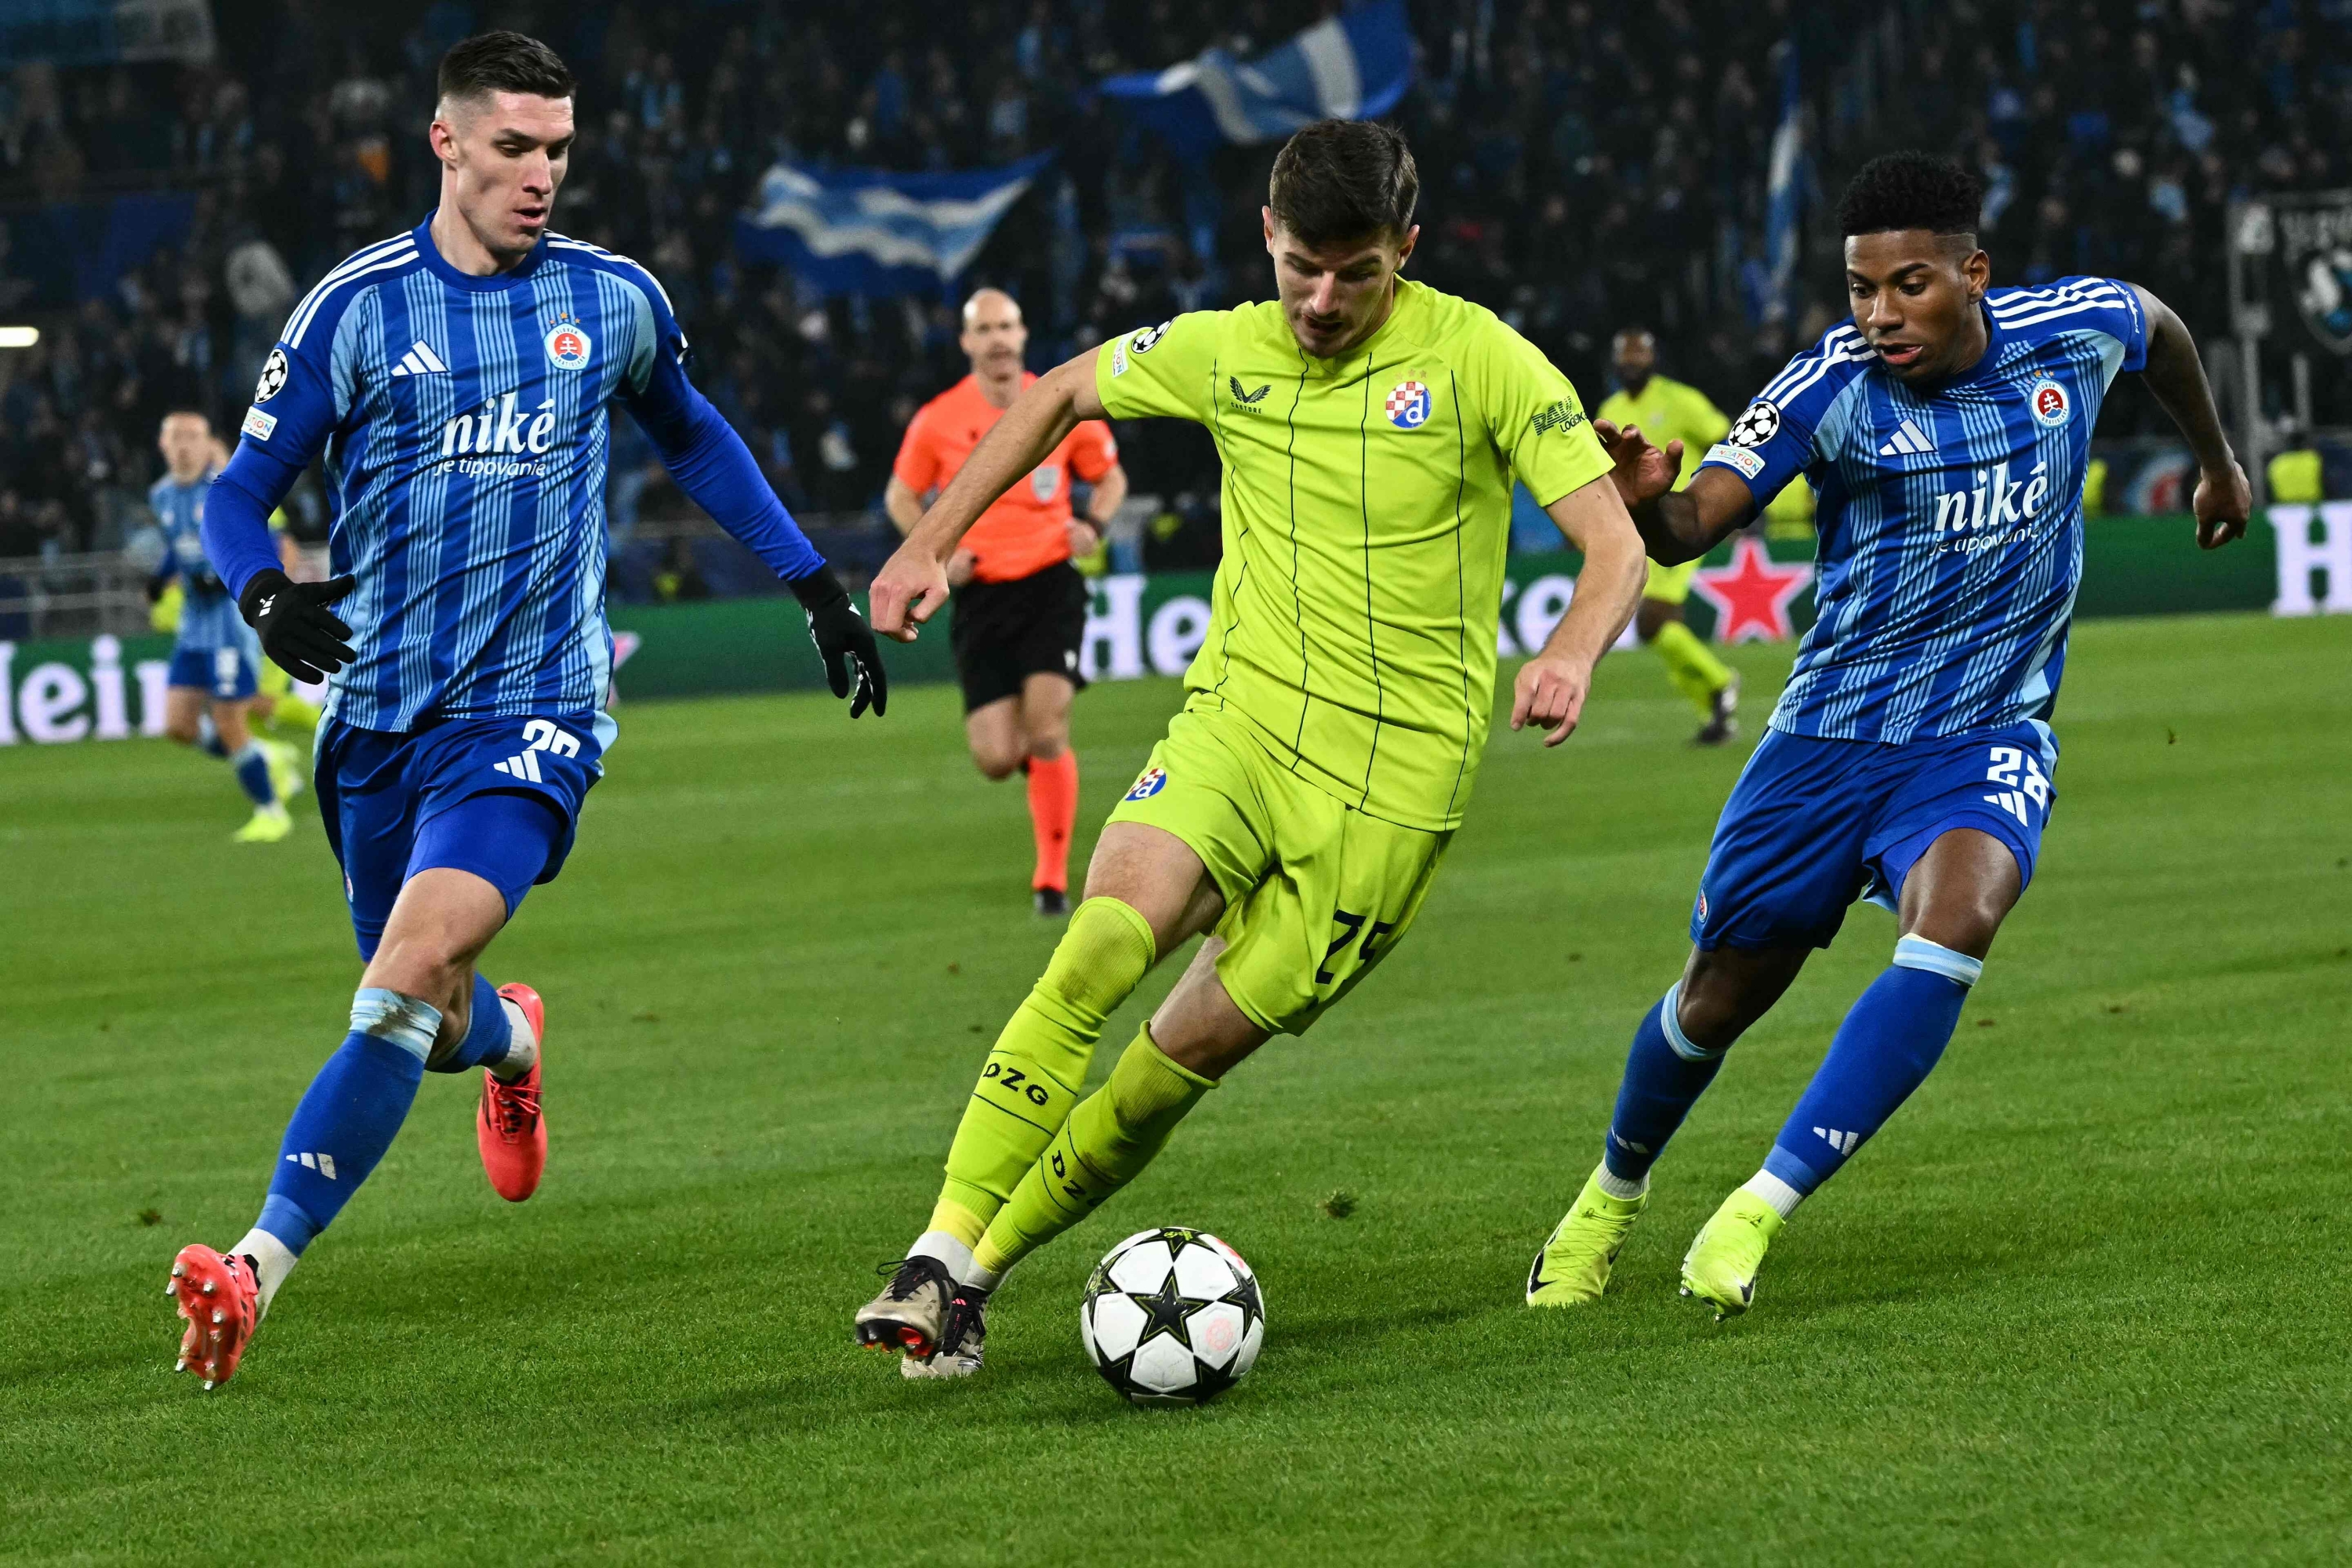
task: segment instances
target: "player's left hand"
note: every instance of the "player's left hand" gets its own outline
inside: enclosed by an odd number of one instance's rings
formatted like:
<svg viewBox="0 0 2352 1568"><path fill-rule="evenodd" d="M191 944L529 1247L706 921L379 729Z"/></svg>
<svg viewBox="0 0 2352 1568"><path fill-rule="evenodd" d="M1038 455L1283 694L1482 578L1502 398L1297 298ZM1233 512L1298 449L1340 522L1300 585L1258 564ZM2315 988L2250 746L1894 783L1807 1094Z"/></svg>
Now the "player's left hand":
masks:
<svg viewBox="0 0 2352 1568"><path fill-rule="evenodd" d="M1679 439L1670 441L1663 450L1649 441L1635 424L1620 427L1610 421L1595 419L1593 428L1613 465L1611 477L1628 509L1671 490L1679 476L1684 445Z"/></svg>
<svg viewBox="0 0 2352 1568"><path fill-rule="evenodd" d="M1557 746L1575 731L1590 687L1591 670L1574 658L1546 654L1530 658L1520 669L1515 683L1515 700L1509 727L1516 731L1532 724L1547 729L1545 746Z"/></svg>
<svg viewBox="0 0 2352 1568"><path fill-rule="evenodd" d="M803 607L810 635L819 653L834 697L851 699L850 717L856 719L870 708L879 717L887 711L887 675L872 630L829 567L821 567L816 573L788 584Z"/></svg>
<svg viewBox="0 0 2352 1568"><path fill-rule="evenodd" d="M2194 493L2193 510L2197 522L2198 542L2202 549L2214 550L2243 536L2250 517L2252 503L2251 486L2242 466L2232 458L2225 473L2208 471L2200 476Z"/></svg>
<svg viewBox="0 0 2352 1568"><path fill-rule="evenodd" d="M1100 529L1089 520L1075 518L1066 524L1066 542L1072 558L1083 558L1092 555L1101 545L1104 536Z"/></svg>

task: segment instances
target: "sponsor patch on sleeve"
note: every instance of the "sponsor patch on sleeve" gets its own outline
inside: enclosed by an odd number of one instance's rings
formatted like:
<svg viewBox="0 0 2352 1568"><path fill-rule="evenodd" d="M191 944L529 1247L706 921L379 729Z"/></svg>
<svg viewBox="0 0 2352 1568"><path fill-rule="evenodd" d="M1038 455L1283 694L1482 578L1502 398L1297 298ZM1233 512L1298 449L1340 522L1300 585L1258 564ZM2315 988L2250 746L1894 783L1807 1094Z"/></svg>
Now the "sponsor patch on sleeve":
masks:
<svg viewBox="0 0 2352 1568"><path fill-rule="evenodd" d="M1114 378L1125 374L1129 367L1128 341L1123 337L1115 342L1111 361L1111 374Z"/></svg>
<svg viewBox="0 0 2352 1568"><path fill-rule="evenodd" d="M266 443L270 437L278 422L278 417L257 407L249 409L241 426L242 434Z"/></svg>
<svg viewBox="0 0 2352 1568"><path fill-rule="evenodd" d="M1537 414L1532 419L1532 433L1540 436L1549 429L1565 433L1586 422L1587 415L1565 398L1555 402Z"/></svg>
<svg viewBox="0 0 2352 1568"><path fill-rule="evenodd" d="M1707 450L1703 460L1732 466L1750 480L1759 477L1765 467L1765 459L1760 454L1749 448L1718 442Z"/></svg>

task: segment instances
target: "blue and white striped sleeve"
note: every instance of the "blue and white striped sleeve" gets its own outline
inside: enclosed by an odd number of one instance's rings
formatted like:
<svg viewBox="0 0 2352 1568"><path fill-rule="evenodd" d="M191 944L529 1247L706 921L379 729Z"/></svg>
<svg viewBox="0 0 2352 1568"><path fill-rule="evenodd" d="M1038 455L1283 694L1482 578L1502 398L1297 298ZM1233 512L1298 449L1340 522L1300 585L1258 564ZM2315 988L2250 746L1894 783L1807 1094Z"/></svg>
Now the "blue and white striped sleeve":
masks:
<svg viewBox="0 0 2352 1568"><path fill-rule="evenodd" d="M1748 485L1759 507L1766 506L1788 483L1813 463L1816 453L1815 433L1822 417L1873 353L1851 325L1832 329L1815 347L1795 356L1734 420L1725 437L1706 452L1700 467L1719 467L1734 472Z"/></svg>
<svg viewBox="0 0 2352 1568"><path fill-rule="evenodd" d="M203 525L205 552L233 596L240 596L256 573L281 566L267 521L334 432L350 400L349 382L339 388L334 357L344 314L362 290L354 279L341 278L348 264L321 282L296 309L266 361L240 429L239 445L209 492Z"/></svg>
<svg viewBox="0 0 2352 1568"><path fill-rule="evenodd" d="M2050 283L2007 292L1990 306L2003 331L2051 333L2071 331L2092 331L2106 334L2122 346L2120 371L2136 372L2144 369L2147 350L2147 324L2138 292L2130 283L2116 279L2071 275Z"/></svg>

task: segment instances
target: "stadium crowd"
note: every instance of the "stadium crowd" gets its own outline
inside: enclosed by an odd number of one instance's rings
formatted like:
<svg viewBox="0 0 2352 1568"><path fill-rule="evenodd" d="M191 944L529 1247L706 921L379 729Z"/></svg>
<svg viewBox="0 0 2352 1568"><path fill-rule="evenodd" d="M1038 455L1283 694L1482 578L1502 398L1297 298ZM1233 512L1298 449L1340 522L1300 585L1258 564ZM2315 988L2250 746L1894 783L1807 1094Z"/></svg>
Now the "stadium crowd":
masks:
<svg viewBox="0 0 2352 1568"><path fill-rule="evenodd" d="M999 226L967 280L1003 283L1027 305L1039 367L1129 324L1264 292L1256 216L1271 147L1230 147L1198 164L1176 157L1091 89L1108 72L1161 67L1218 43L1245 57L1316 21L1323 7L1300 0L1213 7L1059 0L814 7L776 0L635 8L216 0L217 58L206 66L21 67L0 83L0 311L46 327L38 348L0 354L0 557L114 547L135 526L162 412L193 405L233 425L279 323L304 287L352 248L415 221L433 205L436 171L423 136L434 64L448 43L482 26L512 25L545 35L581 73L580 136L557 226L643 258L663 280L701 355L698 376L796 510L843 514L873 508L912 409L962 372L950 301L833 298L734 254L733 221L761 172L779 157L915 170L992 165L1051 148L1059 159ZM2100 271L2145 281L2209 337L2227 326L2221 212L2234 193L2352 185L2352 0L1947 0L1887 7L1769 0L1737 9L1664 0L1630 14L1585 0L1412 0L1418 79L1396 111L1424 172L1419 276L1495 306L1554 356L1598 403L1611 331L1635 323L1656 331L1664 368L1734 407L1793 347L1840 314L1827 195L1869 153L1906 144L1955 151L1984 172L1986 238L2006 279ZM82 300L44 299L15 235L43 207L152 191L192 195L184 230ZM1803 260L1785 294L1766 265L1767 169L1791 49L1808 151ZM1137 483L1196 514L1214 506L1214 457L1197 431L1161 426L1129 437ZM625 534L665 482L626 421L616 421L613 513ZM2137 391L2114 400L2102 434L2160 429L2160 416ZM2318 388L2323 419L2352 420L2340 374Z"/></svg>

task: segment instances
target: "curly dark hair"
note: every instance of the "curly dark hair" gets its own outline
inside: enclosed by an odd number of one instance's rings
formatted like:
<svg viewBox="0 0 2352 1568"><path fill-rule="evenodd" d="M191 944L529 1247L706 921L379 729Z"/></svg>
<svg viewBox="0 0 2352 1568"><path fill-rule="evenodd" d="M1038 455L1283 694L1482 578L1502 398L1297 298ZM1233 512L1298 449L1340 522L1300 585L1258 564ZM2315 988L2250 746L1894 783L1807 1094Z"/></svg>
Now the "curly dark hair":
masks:
<svg viewBox="0 0 2352 1568"><path fill-rule="evenodd" d="M1846 188L1839 206L1840 233L1843 236L1923 229L1937 235L1973 235L1979 226L1984 186L1979 177L1955 160L1918 152L1901 152L1875 157L1860 169Z"/></svg>

